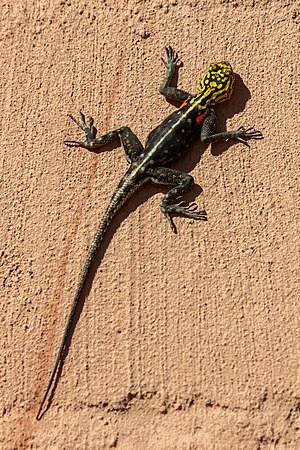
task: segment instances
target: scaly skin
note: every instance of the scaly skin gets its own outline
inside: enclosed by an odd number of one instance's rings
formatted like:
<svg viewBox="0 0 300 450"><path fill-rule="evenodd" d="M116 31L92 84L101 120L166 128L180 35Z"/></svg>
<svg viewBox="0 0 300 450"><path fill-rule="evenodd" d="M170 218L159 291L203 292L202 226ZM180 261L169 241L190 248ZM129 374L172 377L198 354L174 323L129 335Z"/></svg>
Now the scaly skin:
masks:
<svg viewBox="0 0 300 450"><path fill-rule="evenodd" d="M140 186L147 181L172 186L160 203L161 210L165 215L171 227L172 231L176 232L176 227L170 214L175 213L197 220L206 220L206 212L198 209L196 203L188 203L181 201L176 202L194 182L192 176L165 166L181 158L190 146L192 141L198 138L203 142L208 143L234 139L248 145L247 139L262 139L262 133L251 128L238 127L238 130L215 133L217 121L214 105L230 99L233 90L234 80L233 72L229 62L212 63L200 82L199 92L195 95L170 86L170 82L179 62L178 54L169 46L166 50L167 60L162 60L168 72L160 87L161 94L170 99L181 103L180 108L171 114L149 134L144 148L134 133L127 127L122 127L97 138L93 119L89 118L87 123L84 115L80 113L80 122L70 114L69 116L85 134L83 141L71 140L64 141L67 145L84 147L88 149L97 149L118 138L122 145L129 167L116 188L110 200L91 245L80 278L54 367L37 415L38 421L41 416L42 410L62 362L67 340L70 334L78 304L90 270L96 254L101 245L106 231L116 213L124 203L136 190Z"/></svg>

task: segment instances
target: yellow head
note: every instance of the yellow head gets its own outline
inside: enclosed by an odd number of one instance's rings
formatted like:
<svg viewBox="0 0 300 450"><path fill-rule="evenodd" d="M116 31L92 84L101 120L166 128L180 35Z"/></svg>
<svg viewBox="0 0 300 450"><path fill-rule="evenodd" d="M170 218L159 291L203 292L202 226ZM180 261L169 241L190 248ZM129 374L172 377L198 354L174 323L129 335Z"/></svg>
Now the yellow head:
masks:
<svg viewBox="0 0 300 450"><path fill-rule="evenodd" d="M233 71L231 66L227 61L223 61L218 63L212 63L200 82L199 93L205 102L205 106L212 105L228 100L231 96L233 91L234 79Z"/></svg>

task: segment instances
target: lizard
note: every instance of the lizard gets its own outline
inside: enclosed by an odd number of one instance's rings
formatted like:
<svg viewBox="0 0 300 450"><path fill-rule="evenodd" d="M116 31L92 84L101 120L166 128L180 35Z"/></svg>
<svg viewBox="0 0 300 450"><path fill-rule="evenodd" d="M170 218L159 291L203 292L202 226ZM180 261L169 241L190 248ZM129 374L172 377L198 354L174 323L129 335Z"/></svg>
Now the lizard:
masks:
<svg viewBox="0 0 300 450"><path fill-rule="evenodd" d="M89 249L81 274L53 369L36 417L39 420L48 395L53 385L62 360L67 341L71 331L74 318L87 278L96 254L103 240L106 231L117 212L121 207L140 186L147 181L172 186L160 202L160 209L167 219L173 232L177 231L172 217L173 213L179 214L195 220L208 220L205 210L198 210L198 206L193 202L188 203L181 200L182 195L195 183L192 175L167 167L173 162L181 158L189 148L192 142L199 138L202 143L212 143L229 140L237 140L249 146L247 139L263 139L262 133L252 128L239 127L235 130L216 133L217 117L214 106L219 103L229 100L233 92L234 80L234 74L231 65L226 61L212 63L202 78L196 94L191 94L183 90L171 86L172 78L179 65L180 60L177 52L170 46L165 48L167 59L161 58L166 68L166 75L159 89L160 93L168 99L180 103L180 107L151 131L143 148L138 138L128 126L123 126L98 138L93 118L88 117L87 121L84 114L80 112L80 121L70 114L68 116L84 133L84 140L67 140L63 142L69 146L80 146L90 150L97 149L115 140L119 139L129 165L128 169L119 182L112 195Z"/></svg>

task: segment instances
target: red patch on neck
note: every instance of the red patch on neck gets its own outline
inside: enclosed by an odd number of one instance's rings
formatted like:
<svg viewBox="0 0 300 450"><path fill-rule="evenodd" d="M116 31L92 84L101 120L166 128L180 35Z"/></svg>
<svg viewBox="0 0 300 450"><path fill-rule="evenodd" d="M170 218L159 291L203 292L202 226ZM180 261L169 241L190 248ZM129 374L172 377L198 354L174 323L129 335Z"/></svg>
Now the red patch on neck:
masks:
<svg viewBox="0 0 300 450"><path fill-rule="evenodd" d="M189 101L191 98L190 96L189 98L188 98L185 100L184 101L180 106L179 109L180 109L187 105Z"/></svg>
<svg viewBox="0 0 300 450"><path fill-rule="evenodd" d="M207 115L208 114L208 110L207 109L203 112L199 112L196 119L196 123L198 126L201 125L204 119Z"/></svg>

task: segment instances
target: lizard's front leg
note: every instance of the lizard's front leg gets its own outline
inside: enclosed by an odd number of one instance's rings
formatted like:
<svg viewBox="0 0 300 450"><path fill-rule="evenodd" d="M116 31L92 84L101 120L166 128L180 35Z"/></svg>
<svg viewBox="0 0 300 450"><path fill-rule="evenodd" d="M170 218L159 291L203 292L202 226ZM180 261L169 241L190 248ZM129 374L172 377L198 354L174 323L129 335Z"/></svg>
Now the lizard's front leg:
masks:
<svg viewBox="0 0 300 450"><path fill-rule="evenodd" d="M94 126L94 120L90 116L87 121L83 113L80 111L81 122L68 113L68 117L76 123L78 127L82 129L86 137L82 141L72 140L65 140L64 143L69 146L80 146L89 149L97 149L119 138L127 160L130 163L136 159L143 151L143 147L139 140L129 127L121 127L98 138L96 136L96 129Z"/></svg>
<svg viewBox="0 0 300 450"><path fill-rule="evenodd" d="M166 62L163 58L161 58L167 70L167 73L159 89L160 93L170 100L174 100L178 102L183 102L193 96L187 92L177 88L170 86L171 81L175 72L178 67L178 63L179 59L177 52L175 52L171 46L165 48L167 58Z"/></svg>
<svg viewBox="0 0 300 450"><path fill-rule="evenodd" d="M251 127L246 129L242 126L235 130L216 133L215 132L217 125L217 118L215 110L213 108L209 108L208 113L203 122L201 132L201 141L205 143L212 143L227 140L235 139L243 143L248 146L246 139L263 139L262 132L258 131Z"/></svg>
<svg viewBox="0 0 300 450"><path fill-rule="evenodd" d="M159 167L155 168L147 169L147 175L150 179L152 181L159 184L172 185L174 186L163 198L160 203L161 210L165 215L171 227L172 231L176 233L176 227L170 214L175 213L197 220L207 220L206 213L203 209L199 211L195 202L188 203L183 201L177 203L173 203L180 198L184 192L194 184L194 180L192 176L183 172L174 169L163 167Z"/></svg>

